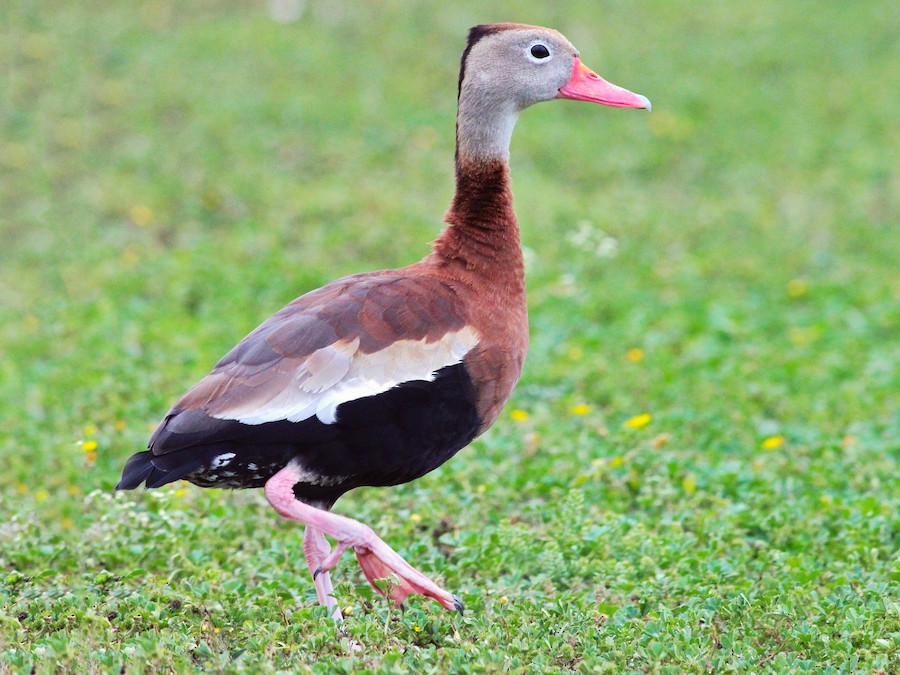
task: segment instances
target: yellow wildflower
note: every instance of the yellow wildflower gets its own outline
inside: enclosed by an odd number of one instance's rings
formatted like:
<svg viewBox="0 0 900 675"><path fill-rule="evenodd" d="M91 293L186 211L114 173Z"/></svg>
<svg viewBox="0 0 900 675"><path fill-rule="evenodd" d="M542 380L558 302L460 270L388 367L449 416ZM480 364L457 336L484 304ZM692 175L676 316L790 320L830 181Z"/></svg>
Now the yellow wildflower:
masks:
<svg viewBox="0 0 900 675"><path fill-rule="evenodd" d="M815 342L820 337L821 331L817 326L811 326L799 327L795 326L790 328L788 332L788 337L791 343L798 347L805 347Z"/></svg>
<svg viewBox="0 0 900 675"><path fill-rule="evenodd" d="M16 487L16 492L20 495L24 495L28 493L29 492L29 488L27 484L23 483L19 483Z"/></svg>
<svg viewBox="0 0 900 675"><path fill-rule="evenodd" d="M35 498L38 502L42 502L46 500L49 496L48 490L42 489L35 494Z"/></svg>
<svg viewBox="0 0 900 675"><path fill-rule="evenodd" d="M570 412L572 415L581 416L588 414L590 411L590 406L586 404L577 404L570 409Z"/></svg>
<svg viewBox="0 0 900 675"><path fill-rule="evenodd" d="M415 513L411 513L413 514L410 514L410 520L416 523L421 522L422 518L419 514Z"/></svg>
<svg viewBox="0 0 900 675"><path fill-rule="evenodd" d="M687 495L692 495L696 493L697 488L697 484L696 477L690 474L686 475L682 482L682 487L684 491Z"/></svg>
<svg viewBox="0 0 900 675"><path fill-rule="evenodd" d="M761 447L766 450L773 450L778 448L784 444L785 440L784 436L780 435L776 435L765 438L762 442Z"/></svg>
<svg viewBox="0 0 900 675"><path fill-rule="evenodd" d="M519 409L513 409L510 414L510 417L515 421L521 422L526 420L529 418L529 414L527 411Z"/></svg>
<svg viewBox="0 0 900 675"><path fill-rule="evenodd" d="M133 223L139 226L146 226L152 221L153 215L153 211L147 205L139 204L132 207L129 211L129 216Z"/></svg>
<svg viewBox="0 0 900 675"><path fill-rule="evenodd" d="M644 413L635 416L625 421L623 426L630 429L640 429L648 425L652 419L651 414Z"/></svg>
<svg viewBox="0 0 900 675"><path fill-rule="evenodd" d="M98 427L94 424L90 423L83 427L82 431L85 436L92 436L98 433Z"/></svg>
<svg viewBox="0 0 900 675"><path fill-rule="evenodd" d="M789 281L786 286L786 290L789 297L794 298L798 298L804 296L808 291L808 282L801 278L796 278Z"/></svg>
<svg viewBox="0 0 900 675"><path fill-rule="evenodd" d="M633 363L639 363L643 361L645 356L644 350L638 347L634 347L626 350L626 356L627 360Z"/></svg>
<svg viewBox="0 0 900 675"><path fill-rule="evenodd" d="M91 452L96 450L98 446L97 440L87 440L82 443L82 449L86 452Z"/></svg>

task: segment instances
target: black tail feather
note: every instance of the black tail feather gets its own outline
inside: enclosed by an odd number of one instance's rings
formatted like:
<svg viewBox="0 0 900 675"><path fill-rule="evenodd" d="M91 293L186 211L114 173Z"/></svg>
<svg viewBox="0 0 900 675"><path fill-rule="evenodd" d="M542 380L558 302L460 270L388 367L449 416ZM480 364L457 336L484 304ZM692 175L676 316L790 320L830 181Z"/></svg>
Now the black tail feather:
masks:
<svg viewBox="0 0 900 675"><path fill-rule="evenodd" d="M202 467L207 460L205 456L193 458L185 462L183 456L155 456L149 451L135 453L126 463L120 480L115 490L127 490L134 489L144 482L146 488L156 488L183 478Z"/></svg>
<svg viewBox="0 0 900 675"><path fill-rule="evenodd" d="M208 463L205 457L191 459L185 462L164 462L172 456L164 456L162 457L154 457L152 461L153 466L152 470L146 479L146 488L156 488L181 479L187 476ZM171 467L166 467L167 463Z"/></svg>
<svg viewBox="0 0 900 675"><path fill-rule="evenodd" d="M150 451L145 451L134 454L125 464L120 482L116 485L116 490L130 490L136 488L143 482L153 473L154 469L152 462L152 456Z"/></svg>

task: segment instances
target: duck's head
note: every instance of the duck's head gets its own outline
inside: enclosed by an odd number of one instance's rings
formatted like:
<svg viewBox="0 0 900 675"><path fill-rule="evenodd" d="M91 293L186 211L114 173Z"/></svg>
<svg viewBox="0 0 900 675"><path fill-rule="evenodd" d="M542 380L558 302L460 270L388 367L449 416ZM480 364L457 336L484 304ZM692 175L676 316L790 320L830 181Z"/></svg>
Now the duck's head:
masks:
<svg viewBox="0 0 900 675"><path fill-rule="evenodd" d="M495 100L504 98L519 111L538 102L561 98L589 101L616 107L643 108L650 109L650 102L647 98L607 82L582 63L577 49L561 34L553 29L517 24L490 24L475 26L470 30L468 44L463 55L460 77L460 95L477 95L482 91Z"/></svg>
<svg viewBox="0 0 900 675"><path fill-rule="evenodd" d="M587 101L617 107L650 109L650 102L647 98L607 82L583 64L576 48L559 32L547 28L518 24L491 24L475 26L470 31L467 46L462 56L459 84L459 118L462 135L458 138L466 155L507 156L509 138L518 112L536 103L560 98Z"/></svg>

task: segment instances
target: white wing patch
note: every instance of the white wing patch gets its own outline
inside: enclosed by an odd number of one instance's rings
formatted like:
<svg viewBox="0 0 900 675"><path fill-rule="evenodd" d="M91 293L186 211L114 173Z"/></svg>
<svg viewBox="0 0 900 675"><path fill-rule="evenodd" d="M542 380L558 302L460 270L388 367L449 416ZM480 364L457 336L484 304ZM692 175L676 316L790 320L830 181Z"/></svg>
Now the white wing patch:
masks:
<svg viewBox="0 0 900 675"><path fill-rule="evenodd" d="M224 466L228 465L231 461L236 455L235 453L226 453L214 457L210 464L209 469L214 470Z"/></svg>
<svg viewBox="0 0 900 675"><path fill-rule="evenodd" d="M445 334L440 340L429 342L425 340L400 340L380 351L369 354L359 352L359 339L337 342L311 353L294 373L289 386L275 393L273 397L260 407L257 402L232 406L227 409L215 412L212 416L219 419L234 420L253 425L282 420L297 422L316 416L323 424L335 423L337 407L343 403L385 392L404 382L419 380L433 381L437 370L460 363L465 355L478 343L478 335L474 328L468 326L458 331Z"/></svg>

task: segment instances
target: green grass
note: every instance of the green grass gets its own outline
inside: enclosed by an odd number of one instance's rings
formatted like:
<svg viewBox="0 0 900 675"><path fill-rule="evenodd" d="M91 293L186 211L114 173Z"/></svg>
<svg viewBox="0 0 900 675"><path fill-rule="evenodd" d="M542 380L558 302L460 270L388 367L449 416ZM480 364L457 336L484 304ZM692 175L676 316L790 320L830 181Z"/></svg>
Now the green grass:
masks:
<svg viewBox="0 0 900 675"><path fill-rule="evenodd" d="M335 672L898 672L900 668L900 372L900 284L897 43L900 27L893 2L665 3L492 3L375 3L311 0L299 22L274 24L259 3L179 3L151 0L144 3L14 3L0 9L0 234L0 672L298 671ZM183 483L152 492L113 493L120 469L174 399L240 337L294 296L346 273L409 263L425 253L451 195L456 73L466 28L488 20L517 20L559 27L581 48L584 61L610 80L652 98L653 114L566 103L545 104L522 114L513 142L513 185L528 258L532 343L522 382L496 427L438 471L408 486L355 491L336 510L368 522L408 559L464 598L469 612L461 619L418 597L401 613L371 592L349 554L333 574L341 604L353 609L339 630L324 618L303 563L300 527L279 519L257 492L206 491ZM604 236L615 239L616 255L596 254ZM652 417L641 429L624 425L639 414Z"/></svg>

